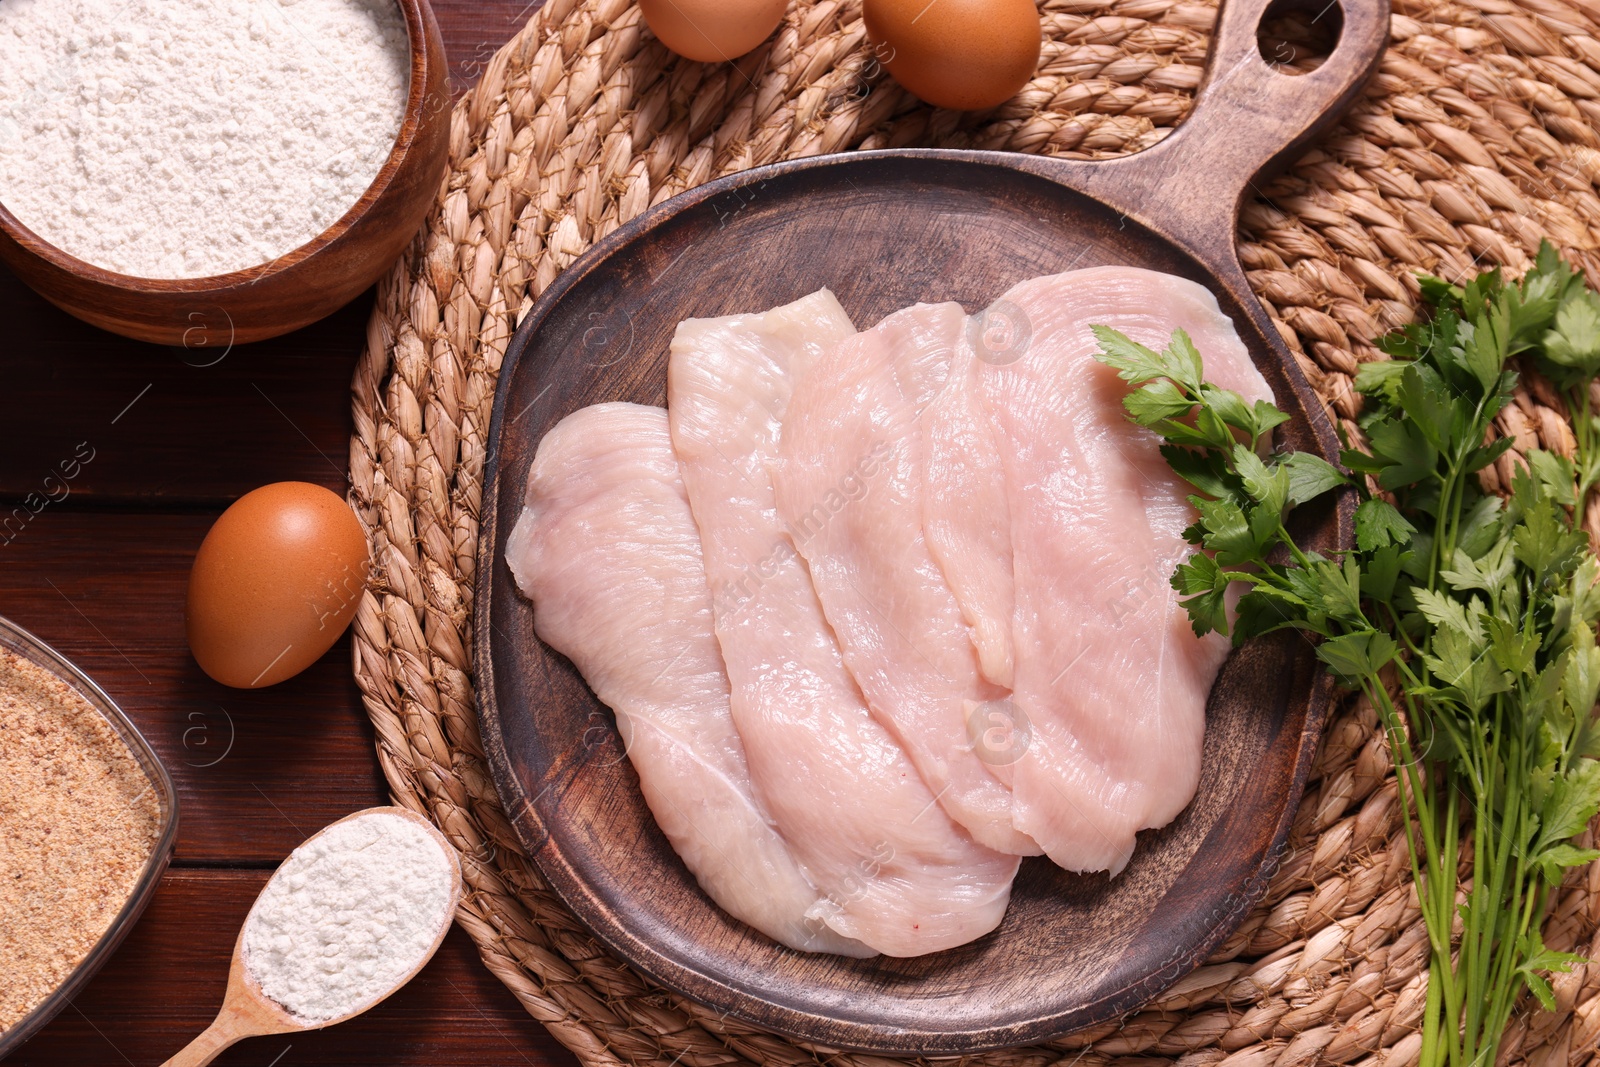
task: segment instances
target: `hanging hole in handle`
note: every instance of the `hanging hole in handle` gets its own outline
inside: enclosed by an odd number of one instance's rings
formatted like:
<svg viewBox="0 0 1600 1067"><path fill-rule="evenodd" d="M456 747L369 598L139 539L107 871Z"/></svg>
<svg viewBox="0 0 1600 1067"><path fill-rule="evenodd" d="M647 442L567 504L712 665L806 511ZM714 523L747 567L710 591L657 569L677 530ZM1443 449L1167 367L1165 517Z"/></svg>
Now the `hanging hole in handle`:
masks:
<svg viewBox="0 0 1600 1067"><path fill-rule="evenodd" d="M1337 46L1343 27L1343 15L1339 0L1273 0L1263 15L1257 30L1257 43L1262 58L1279 73L1299 75L1317 70Z"/></svg>

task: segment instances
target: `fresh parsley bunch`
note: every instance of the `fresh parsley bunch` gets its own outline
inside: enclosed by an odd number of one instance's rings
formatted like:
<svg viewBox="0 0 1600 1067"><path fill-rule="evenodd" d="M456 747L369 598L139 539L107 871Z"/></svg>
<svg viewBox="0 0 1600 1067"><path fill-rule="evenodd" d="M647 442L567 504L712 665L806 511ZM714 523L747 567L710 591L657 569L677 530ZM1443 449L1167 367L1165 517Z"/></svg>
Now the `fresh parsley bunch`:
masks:
<svg viewBox="0 0 1600 1067"><path fill-rule="evenodd" d="M1390 361L1364 364L1354 383L1366 399L1362 445L1351 441L1339 459L1350 475L1308 453L1261 453L1284 413L1205 382L1201 356L1181 330L1160 353L1096 326L1102 359L1137 388L1124 401L1131 418L1161 435L1170 467L1193 487L1199 519L1186 533L1198 550L1172 576L1197 634L1219 631L1238 641L1288 627L1318 637L1317 655L1339 682L1370 699L1386 727L1407 819L1407 844L1432 950L1424 1023L1423 1067L1489 1065L1523 988L1553 1008L1546 972L1564 970L1581 957L1546 949L1539 935L1547 897L1566 869L1600 857L1571 843L1600 808L1600 729L1594 715L1600 680L1595 628L1600 615L1600 566L1574 516L1600 476L1600 420L1591 412L1590 387L1600 367L1600 300L1546 242L1532 271L1516 284L1491 271L1460 287L1424 277L1421 288L1432 317L1384 340ZM1504 455L1513 442L1494 433L1494 418L1512 399L1518 357L1532 361L1563 395L1574 425L1575 456L1532 451L1505 498L1483 492L1477 473ZM1328 554L1299 547L1284 524L1291 508L1343 486L1358 494L1354 549ZM1245 587L1231 623L1224 594L1236 582Z"/></svg>

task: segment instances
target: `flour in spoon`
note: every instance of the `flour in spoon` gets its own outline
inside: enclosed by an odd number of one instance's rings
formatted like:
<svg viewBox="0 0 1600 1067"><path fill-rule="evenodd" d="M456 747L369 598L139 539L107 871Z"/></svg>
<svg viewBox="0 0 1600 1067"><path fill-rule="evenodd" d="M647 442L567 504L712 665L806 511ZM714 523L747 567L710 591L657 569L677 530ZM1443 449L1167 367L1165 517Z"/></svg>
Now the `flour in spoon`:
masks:
<svg viewBox="0 0 1600 1067"><path fill-rule="evenodd" d="M403 118L410 82L408 35L396 0L5 0L0 3L0 202L37 235L70 255L116 272L146 278L190 278L231 272L274 260L318 236L348 211L372 183L392 149Z"/></svg>
<svg viewBox="0 0 1600 1067"><path fill-rule="evenodd" d="M253 906L243 933L244 968L262 991L304 1025L318 1025L367 1009L401 983L428 955L441 928L447 923L457 873L439 842L421 826L400 816L379 811L336 824L290 853Z"/></svg>

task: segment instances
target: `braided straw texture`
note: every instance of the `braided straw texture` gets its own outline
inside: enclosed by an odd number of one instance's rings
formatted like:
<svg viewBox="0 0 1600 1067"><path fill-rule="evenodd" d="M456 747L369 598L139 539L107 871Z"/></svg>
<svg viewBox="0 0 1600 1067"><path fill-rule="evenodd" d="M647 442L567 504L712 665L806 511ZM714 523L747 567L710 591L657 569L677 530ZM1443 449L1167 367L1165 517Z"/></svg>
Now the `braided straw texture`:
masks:
<svg viewBox="0 0 1600 1067"><path fill-rule="evenodd" d="M375 570L355 621L354 666L395 800L431 817L461 850L469 891L458 916L493 973L589 1067L732 1067L830 1062L845 1067L881 1067L892 1060L811 1050L722 1018L661 990L614 959L571 917L521 851L487 773L474 709L470 651L474 562L486 438L497 373L517 320L561 270L596 240L652 205L718 175L772 161L860 147L930 145L1099 156L1135 151L1158 141L1184 117L1200 77L1215 7L1200 0L1044 0L1047 41L1038 77L1008 106L975 117L922 108L875 68L864 45L858 0L797 1L775 39L738 63L708 66L673 60L645 29L631 0L549 0L454 109L449 169L424 231L382 284L353 386L352 499L370 535ZM1600 278L1600 39L1600 0L1396 0L1391 46L1366 97L1331 134L1244 209L1239 241L1251 280L1313 384L1347 426L1359 407L1350 379L1378 334L1413 317L1419 268L1455 279L1492 262L1520 272L1545 234ZM1167 1063L1264 1067L1354 1063L1400 1067L1418 1059L1427 949L1405 856L1388 751L1371 708L1349 702L1329 726L1283 862L1259 907L1211 960L1133 1016L1061 1042L969 1057L985 1067ZM1517 1018L1499 1060L1550 1067L1589 1060L1600 1040L1600 962L1555 978L1559 1010ZM1600 869L1571 871L1547 919L1546 942L1600 958ZM1499 420L1519 446L1571 451L1572 434L1548 385L1528 379ZM1509 479L1515 454L1484 473L1490 488Z"/></svg>

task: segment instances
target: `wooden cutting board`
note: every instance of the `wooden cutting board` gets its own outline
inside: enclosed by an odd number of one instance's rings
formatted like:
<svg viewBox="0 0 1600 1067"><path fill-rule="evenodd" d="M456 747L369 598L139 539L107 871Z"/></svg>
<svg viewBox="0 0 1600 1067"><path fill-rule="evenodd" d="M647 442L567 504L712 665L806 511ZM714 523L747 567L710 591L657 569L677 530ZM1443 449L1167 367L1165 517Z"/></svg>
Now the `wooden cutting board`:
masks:
<svg viewBox="0 0 1600 1067"><path fill-rule="evenodd" d="M1126 263L1191 278L1215 292L1290 419L1279 443L1335 459L1338 445L1328 418L1248 286L1233 247L1238 205L1247 189L1340 115L1373 71L1387 36L1388 0L1345 0L1339 42L1317 71L1291 76L1264 61L1255 36L1269 0L1227 0L1192 118L1161 144L1133 156L1098 162L938 149L867 152L785 162L720 179L660 205L598 244L565 271L523 321L503 363L490 439L477 568L476 670L483 735L501 797L527 851L574 913L619 956L664 985L730 1015L824 1047L940 1055L1039 1042L1125 1014L1194 968L1240 923L1274 871L1328 707L1330 688L1306 642L1291 634L1255 641L1232 653L1209 699L1203 773L1195 800L1169 827L1145 834L1129 867L1117 877L1070 875L1041 858L1025 861L1000 929L970 944L922 958L853 960L791 952L726 916L699 889L652 821L608 712L568 661L537 641L531 604L519 595L502 559L534 452L545 431L578 407L614 399L664 405L668 340L680 319L765 310L827 286L860 325L916 302L955 300L975 312L1019 280L1078 267ZM1297 512L1297 540L1331 549L1350 541L1349 507Z"/></svg>

